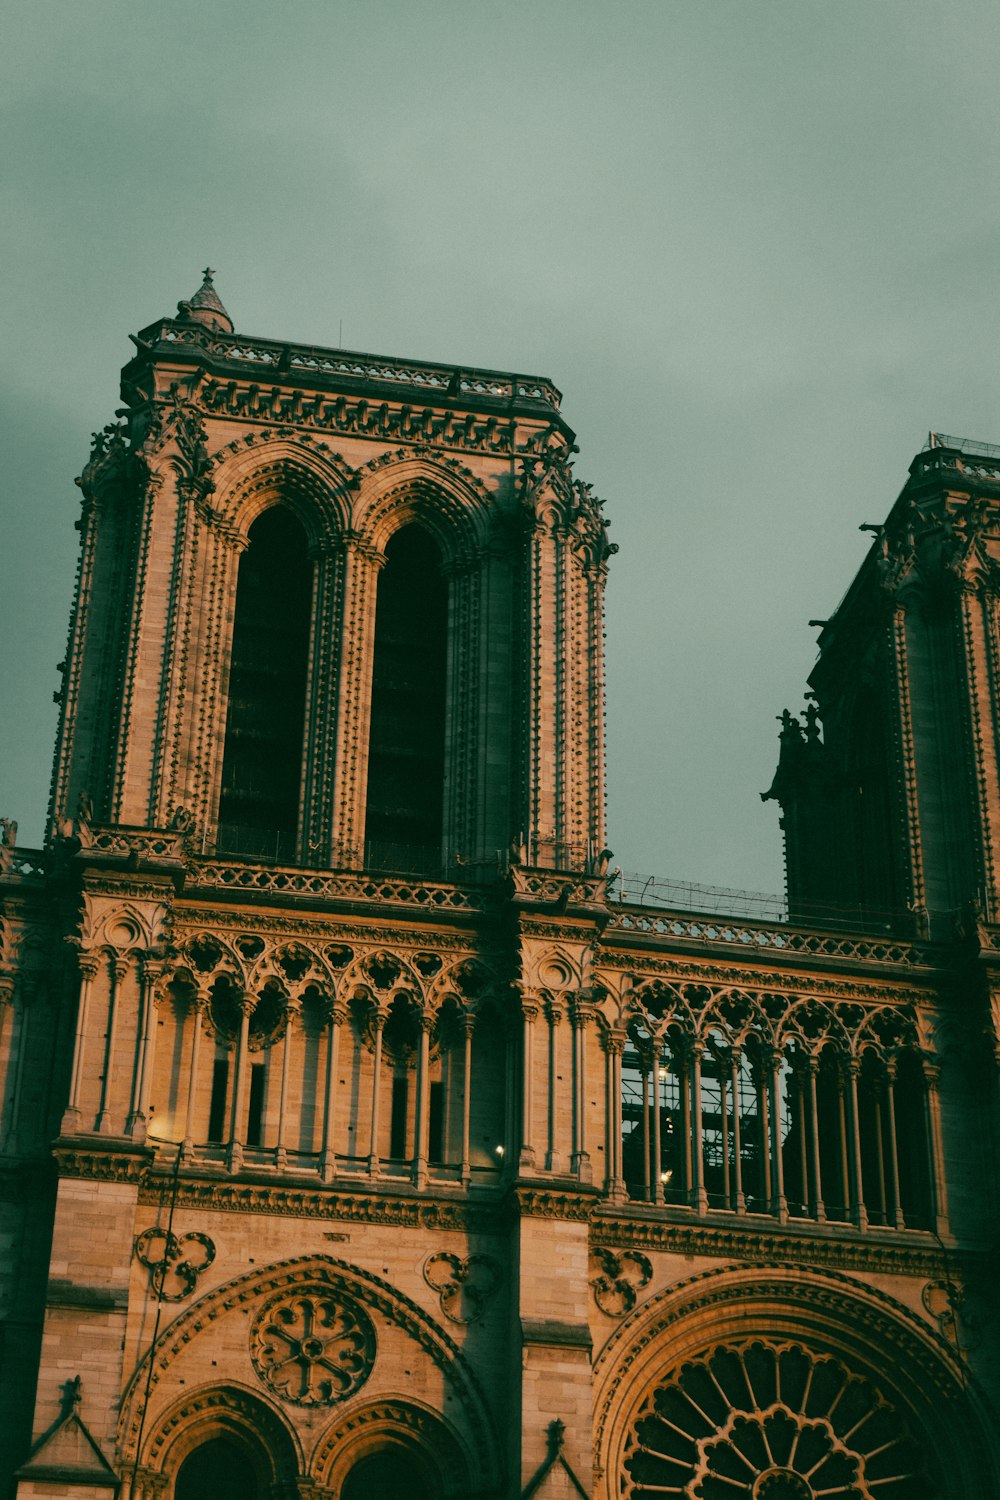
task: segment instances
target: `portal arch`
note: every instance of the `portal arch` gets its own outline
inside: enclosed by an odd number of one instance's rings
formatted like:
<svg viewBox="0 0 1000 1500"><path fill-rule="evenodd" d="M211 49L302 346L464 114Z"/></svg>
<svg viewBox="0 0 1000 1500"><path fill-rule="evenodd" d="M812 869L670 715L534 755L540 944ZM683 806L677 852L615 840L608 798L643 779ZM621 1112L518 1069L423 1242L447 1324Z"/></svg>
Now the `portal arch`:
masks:
<svg viewBox="0 0 1000 1500"><path fill-rule="evenodd" d="M821 1275L795 1266L743 1266L701 1275L667 1289L634 1311L607 1342L595 1363L595 1495L620 1495L622 1483L634 1500L662 1492L665 1481L681 1500L710 1500L726 1486L716 1476L729 1475L728 1500L758 1500L758 1495L799 1494L806 1500L819 1493L798 1455L813 1453L812 1465L827 1464L828 1493L853 1500L892 1496L902 1500L985 1500L996 1491L997 1453L956 1353L901 1304L844 1276Z"/></svg>
<svg viewBox="0 0 1000 1500"><path fill-rule="evenodd" d="M139 1471L150 1491L169 1500L195 1500L208 1477L221 1471L227 1458L231 1463L230 1477L250 1486L243 1500L265 1500L277 1485L292 1482L301 1470L301 1455L295 1433L275 1407L252 1391L232 1383L193 1390L169 1407L152 1428L143 1447ZM229 1500L228 1495L214 1490L220 1500Z"/></svg>

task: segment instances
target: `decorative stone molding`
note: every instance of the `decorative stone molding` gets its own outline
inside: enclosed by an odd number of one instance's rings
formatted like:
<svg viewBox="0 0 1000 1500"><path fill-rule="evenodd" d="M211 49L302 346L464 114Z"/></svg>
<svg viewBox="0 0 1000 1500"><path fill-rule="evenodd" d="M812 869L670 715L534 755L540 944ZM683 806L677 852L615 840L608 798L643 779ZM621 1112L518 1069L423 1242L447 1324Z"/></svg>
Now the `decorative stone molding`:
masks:
<svg viewBox="0 0 1000 1500"><path fill-rule="evenodd" d="M132 1147L122 1150L106 1146L99 1149L69 1141L64 1137L55 1143L53 1149L60 1176L112 1182L140 1184L145 1179L154 1158L153 1151ZM159 1204L162 1193L158 1189L150 1201Z"/></svg>
<svg viewBox="0 0 1000 1500"><path fill-rule="evenodd" d="M333 1496L339 1494L347 1473L368 1454L377 1451L388 1442L407 1453L417 1473L429 1480L429 1492L443 1496L443 1500L465 1500L466 1496L485 1492L470 1477L470 1456L442 1416L413 1401L395 1398L373 1400L338 1418L319 1441L310 1468Z"/></svg>
<svg viewBox="0 0 1000 1500"><path fill-rule="evenodd" d="M898 1301L853 1277L827 1272L822 1275L791 1266L743 1264L705 1272L668 1287L645 1302L621 1322L595 1358L595 1473L618 1472L624 1459L626 1438L653 1386L668 1372L728 1341L751 1342L757 1329L766 1328L769 1343L800 1342L814 1356L828 1355L845 1362L853 1373L876 1384L918 1426L936 1421L945 1464L955 1462L957 1473L983 1454L983 1475L989 1471L988 1440L965 1396L968 1375L948 1344ZM989 1491L973 1481L968 1493L986 1500Z"/></svg>
<svg viewBox="0 0 1000 1500"><path fill-rule="evenodd" d="M598 1273L590 1283L597 1307L609 1317L621 1317L635 1307L639 1294L652 1280L653 1270L651 1262L644 1254L630 1250L619 1252L597 1246L591 1252L592 1268Z"/></svg>
<svg viewBox="0 0 1000 1500"><path fill-rule="evenodd" d="M666 1222L660 1217L624 1218L599 1210L592 1222L591 1243L598 1247L627 1246L630 1250L685 1255L702 1255L727 1260L734 1257L772 1264L779 1251L790 1266L869 1271L880 1274L920 1277L941 1275L949 1258L934 1236L920 1231L894 1232L892 1240L874 1240L871 1231L862 1234L842 1225L836 1237L827 1232L808 1236L770 1221L765 1225L731 1221L728 1225ZM962 1258L979 1259L965 1252Z"/></svg>
<svg viewBox="0 0 1000 1500"><path fill-rule="evenodd" d="M304 1406L325 1406L344 1401L356 1393L370 1376L376 1357L375 1330L370 1318L359 1304L324 1285L316 1286L307 1283L287 1288L264 1304L255 1319L250 1332L251 1359L258 1376L280 1400Z"/></svg>
<svg viewBox="0 0 1000 1500"><path fill-rule="evenodd" d="M810 1500L817 1494L850 1496L857 1500L875 1500L883 1493L905 1494L909 1500L927 1500L939 1491L927 1472L924 1455L904 1417L871 1381L855 1375L838 1359L817 1356L797 1343L774 1343L760 1339L746 1342L732 1340L661 1378L632 1425L642 1450L627 1457L624 1466L637 1500L661 1494L666 1484L675 1495L700 1496L722 1490L734 1500Z"/></svg>
<svg viewBox="0 0 1000 1500"><path fill-rule="evenodd" d="M212 1211L277 1215L289 1217L485 1233L500 1232L505 1217L499 1205L471 1204L463 1197L451 1201L406 1194L394 1195L385 1191L369 1194L295 1187L266 1183L235 1183L226 1179L182 1177L177 1186L176 1206ZM140 1188L139 1203L158 1206L166 1189L162 1175L148 1176ZM82 1176L99 1175L79 1169L70 1175Z"/></svg>
<svg viewBox="0 0 1000 1500"><path fill-rule="evenodd" d="M190 1231L179 1238L168 1231L156 1226L142 1232L136 1239L134 1249L135 1256L150 1272L150 1285L155 1295L163 1302L181 1302L194 1291L198 1278L213 1263L216 1253L215 1243L208 1236L198 1231Z"/></svg>
<svg viewBox="0 0 1000 1500"><path fill-rule="evenodd" d="M499 1439L486 1395L454 1339L417 1304L381 1278L352 1264L321 1255L309 1255L250 1271L203 1294L164 1330L135 1368L123 1394L119 1422L119 1452L130 1457L135 1453L149 1390L155 1411L159 1384L174 1361L195 1336L207 1335L213 1323L239 1307L255 1312L265 1300L268 1307L291 1304L302 1288L310 1298L326 1298L338 1304L344 1299L370 1315L373 1310L409 1335L434 1363L465 1412L465 1422L473 1438L477 1463L485 1474L497 1472ZM149 1463L153 1439L148 1439L139 1459Z"/></svg>
<svg viewBox="0 0 1000 1500"><path fill-rule="evenodd" d="M592 1218L599 1201L598 1189L578 1191L517 1185L512 1194L520 1216L587 1222Z"/></svg>
<svg viewBox="0 0 1000 1500"><path fill-rule="evenodd" d="M485 1311L486 1303L499 1287L501 1280L501 1268L496 1260L484 1254L475 1254L464 1258L449 1252L437 1252L426 1260L423 1267L424 1281L438 1294L442 1313L452 1322L465 1325L477 1321Z"/></svg>
<svg viewBox="0 0 1000 1500"><path fill-rule="evenodd" d="M263 1482L269 1485L292 1481L304 1468L304 1456L294 1427L272 1404L247 1388L231 1383L186 1393L151 1424L143 1442L139 1472L172 1482L184 1458L207 1437L237 1433L257 1460ZM124 1457L123 1472L131 1472L137 1431L132 1431L130 1444L120 1428L119 1451Z"/></svg>

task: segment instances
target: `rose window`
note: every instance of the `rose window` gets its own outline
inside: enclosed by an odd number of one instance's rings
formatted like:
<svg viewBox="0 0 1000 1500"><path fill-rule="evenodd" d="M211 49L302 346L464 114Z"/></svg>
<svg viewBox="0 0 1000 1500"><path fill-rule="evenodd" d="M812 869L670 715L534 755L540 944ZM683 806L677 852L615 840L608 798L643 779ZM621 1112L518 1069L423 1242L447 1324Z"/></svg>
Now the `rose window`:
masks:
<svg viewBox="0 0 1000 1500"><path fill-rule="evenodd" d="M261 1310L251 1330L251 1356L258 1375L280 1398L302 1405L330 1405L346 1399L361 1387L372 1370L375 1354L375 1331L368 1314L357 1304L325 1292L276 1298Z"/></svg>
<svg viewBox="0 0 1000 1500"><path fill-rule="evenodd" d="M630 1500L826 1500L933 1500L937 1492L928 1476L923 1455L909 1435L900 1415L869 1382L850 1373L834 1358L814 1356L795 1344L779 1348L757 1342L741 1347L723 1346L685 1365L656 1388L647 1399L629 1435L625 1465Z"/></svg>

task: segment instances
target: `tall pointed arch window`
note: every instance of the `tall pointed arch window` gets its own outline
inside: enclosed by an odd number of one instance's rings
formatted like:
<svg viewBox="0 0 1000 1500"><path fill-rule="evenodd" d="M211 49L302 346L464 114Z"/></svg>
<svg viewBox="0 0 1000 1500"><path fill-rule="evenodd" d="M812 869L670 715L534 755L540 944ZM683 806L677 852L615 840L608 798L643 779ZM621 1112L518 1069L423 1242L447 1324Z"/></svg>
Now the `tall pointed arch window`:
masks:
<svg viewBox="0 0 1000 1500"><path fill-rule="evenodd" d="M301 784L305 704L312 588L312 566L303 529L291 511L277 505L265 511L250 527L249 544L240 561L234 623L218 835L219 851L254 857L291 861L295 856Z"/></svg>
<svg viewBox="0 0 1000 1500"><path fill-rule="evenodd" d="M393 535L386 546L386 562L379 575L377 590L366 813L366 866L427 874L439 869L442 856L444 795L448 590L440 553L432 536L418 524L408 524Z"/></svg>

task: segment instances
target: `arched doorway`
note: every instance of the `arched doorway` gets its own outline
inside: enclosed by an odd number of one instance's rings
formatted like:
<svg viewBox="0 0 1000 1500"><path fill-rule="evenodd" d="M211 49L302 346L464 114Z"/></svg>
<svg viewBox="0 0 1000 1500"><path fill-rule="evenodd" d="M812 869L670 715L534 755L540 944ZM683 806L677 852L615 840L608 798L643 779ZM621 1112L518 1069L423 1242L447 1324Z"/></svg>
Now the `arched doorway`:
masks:
<svg viewBox="0 0 1000 1500"><path fill-rule="evenodd" d="M261 1500L262 1493L258 1478L257 1467L243 1446L228 1436L216 1436L199 1445L182 1462L175 1481L174 1500Z"/></svg>
<svg viewBox="0 0 1000 1500"><path fill-rule="evenodd" d="M405 1500L437 1500L434 1491L420 1465L415 1463L413 1453L400 1447L393 1446L368 1455L360 1460L347 1474L340 1493L341 1500Z"/></svg>

